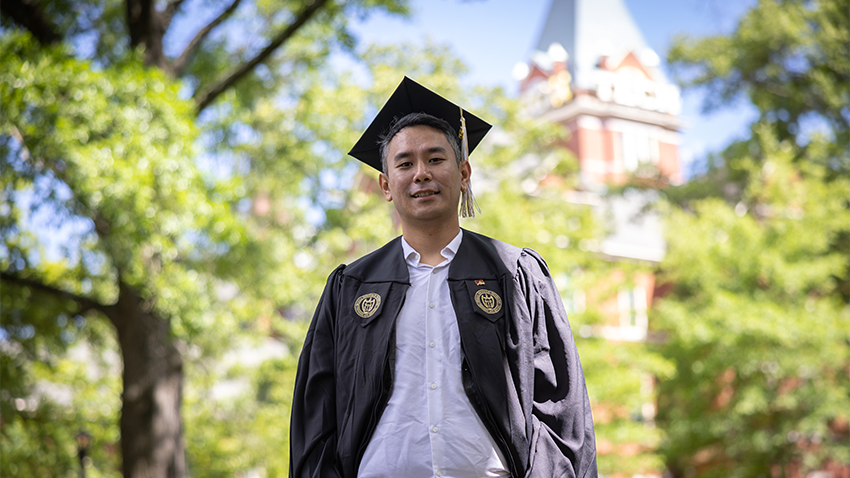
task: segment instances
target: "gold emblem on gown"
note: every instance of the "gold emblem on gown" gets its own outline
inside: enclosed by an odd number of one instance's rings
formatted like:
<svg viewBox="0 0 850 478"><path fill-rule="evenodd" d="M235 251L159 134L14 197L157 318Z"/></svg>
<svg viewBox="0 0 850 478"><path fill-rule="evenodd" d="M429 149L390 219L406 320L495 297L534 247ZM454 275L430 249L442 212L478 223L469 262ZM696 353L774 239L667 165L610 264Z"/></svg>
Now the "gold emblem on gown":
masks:
<svg viewBox="0 0 850 478"><path fill-rule="evenodd" d="M477 291L474 297L476 303L486 314L494 314L500 311L502 306L502 301L498 294L492 291L486 289L482 289Z"/></svg>
<svg viewBox="0 0 850 478"><path fill-rule="evenodd" d="M354 309L358 316L365 318L370 318L378 309L381 303L381 298L379 294L375 293L368 293L357 298L354 304Z"/></svg>

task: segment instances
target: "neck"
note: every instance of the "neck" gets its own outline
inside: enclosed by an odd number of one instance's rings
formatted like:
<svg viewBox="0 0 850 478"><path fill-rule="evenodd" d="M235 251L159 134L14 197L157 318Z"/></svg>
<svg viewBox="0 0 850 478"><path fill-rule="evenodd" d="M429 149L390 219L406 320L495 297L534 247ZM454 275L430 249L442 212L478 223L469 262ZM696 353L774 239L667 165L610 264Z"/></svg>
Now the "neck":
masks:
<svg viewBox="0 0 850 478"><path fill-rule="evenodd" d="M404 238L413 249L420 254L420 262L428 265L435 266L442 262L446 259L441 255L441 251L456 237L459 232L459 222L452 221L435 227L418 227L408 224L402 224L402 229Z"/></svg>

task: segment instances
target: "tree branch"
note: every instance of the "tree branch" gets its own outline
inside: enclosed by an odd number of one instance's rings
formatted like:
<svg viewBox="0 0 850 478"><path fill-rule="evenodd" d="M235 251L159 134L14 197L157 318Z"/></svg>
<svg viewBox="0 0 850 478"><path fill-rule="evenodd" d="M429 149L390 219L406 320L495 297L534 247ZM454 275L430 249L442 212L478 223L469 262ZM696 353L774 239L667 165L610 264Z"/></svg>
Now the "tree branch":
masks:
<svg viewBox="0 0 850 478"><path fill-rule="evenodd" d="M80 308L79 313L83 313L89 310L98 310L106 314L108 314L112 306L102 304L92 299L50 286L38 281L24 278L5 272L0 272L0 280L10 282L18 285L32 288L52 295L58 298L69 300L75 302Z"/></svg>
<svg viewBox="0 0 850 478"><path fill-rule="evenodd" d="M41 43L47 45L57 43L62 39L61 35L56 31L56 27L50 20L45 17L43 12L37 4L37 0L7 0L5 1L0 1L0 12L6 14L15 22L31 32L34 37Z"/></svg>
<svg viewBox="0 0 850 478"><path fill-rule="evenodd" d="M185 0L171 0L167 5L163 13L164 17L163 20L163 24L166 30L170 24L174 14L180 7Z"/></svg>
<svg viewBox="0 0 850 478"><path fill-rule="evenodd" d="M211 31L229 17L238 6L242 0L234 0L229 7L211 22L201 29L191 41L181 54L169 67L169 72L173 78L181 77L189 61L197 50L201 43L208 35ZM183 0L175 0L171 3L178 3Z"/></svg>
<svg viewBox="0 0 850 478"><path fill-rule="evenodd" d="M321 8L326 4L328 0L315 0L298 14L294 21L283 31L273 39L271 43L252 59L236 67L228 76L211 87L198 92L195 96L197 107L196 114L200 114L218 96L236 83L243 77L250 72L259 64L266 60L275 50L293 35L301 27Z"/></svg>
<svg viewBox="0 0 850 478"><path fill-rule="evenodd" d="M139 45L144 43L148 32L150 29L151 17L154 11L152 0L126 0L125 4L126 10L126 20L128 31L130 38L130 46L134 48Z"/></svg>

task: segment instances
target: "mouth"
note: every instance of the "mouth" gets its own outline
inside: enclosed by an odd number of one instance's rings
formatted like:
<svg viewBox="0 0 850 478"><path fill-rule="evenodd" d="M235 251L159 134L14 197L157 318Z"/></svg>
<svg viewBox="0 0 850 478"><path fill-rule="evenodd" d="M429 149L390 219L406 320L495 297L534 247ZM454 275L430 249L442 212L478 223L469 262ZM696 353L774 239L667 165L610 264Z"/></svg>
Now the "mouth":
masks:
<svg viewBox="0 0 850 478"><path fill-rule="evenodd" d="M439 194L439 192L438 191L428 190L423 190L425 191L421 191L411 194L411 197L416 198L421 198L433 196Z"/></svg>

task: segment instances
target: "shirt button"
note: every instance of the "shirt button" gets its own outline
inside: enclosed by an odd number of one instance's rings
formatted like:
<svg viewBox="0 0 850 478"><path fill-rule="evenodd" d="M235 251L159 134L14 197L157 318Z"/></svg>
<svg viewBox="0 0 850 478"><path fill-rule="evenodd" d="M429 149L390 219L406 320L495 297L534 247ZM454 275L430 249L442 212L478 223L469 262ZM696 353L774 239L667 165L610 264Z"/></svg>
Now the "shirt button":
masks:
<svg viewBox="0 0 850 478"><path fill-rule="evenodd" d="M429 306L430 308L434 308L435 306L435 304L434 303L430 303Z"/></svg>
<svg viewBox="0 0 850 478"><path fill-rule="evenodd" d="M429 345L432 349L433 348L436 346L435 341L434 343L433 341L429 343Z"/></svg>
<svg viewBox="0 0 850 478"><path fill-rule="evenodd" d="M432 390L437 388L437 385L434 383L433 382L430 386L430 387Z"/></svg>
<svg viewBox="0 0 850 478"><path fill-rule="evenodd" d="M436 471L436 476L440 477L441 475L442 477L442 472L439 470Z"/></svg>
<svg viewBox="0 0 850 478"><path fill-rule="evenodd" d="M433 433L437 433L439 429L437 429L439 428L435 426L432 429L432 431Z"/></svg>

